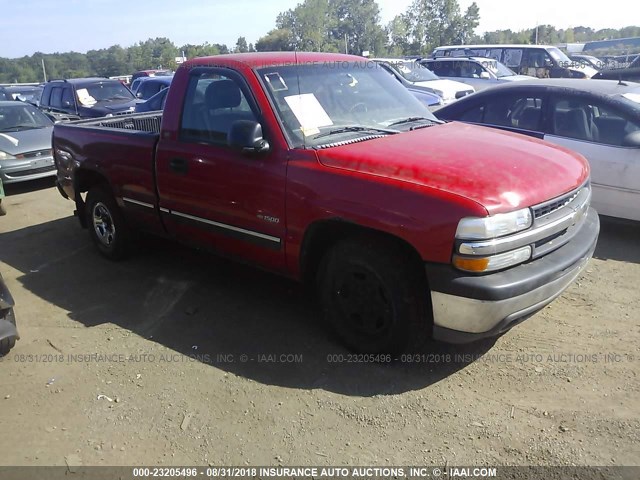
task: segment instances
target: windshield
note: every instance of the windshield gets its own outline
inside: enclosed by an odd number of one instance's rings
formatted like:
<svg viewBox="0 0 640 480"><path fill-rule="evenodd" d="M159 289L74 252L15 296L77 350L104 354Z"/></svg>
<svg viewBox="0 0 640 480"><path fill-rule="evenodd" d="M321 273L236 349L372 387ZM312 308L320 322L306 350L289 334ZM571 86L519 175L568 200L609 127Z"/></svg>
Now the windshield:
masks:
<svg viewBox="0 0 640 480"><path fill-rule="evenodd" d="M561 64L569 64L572 62L571 61L562 51L555 47L546 48L548 52L552 57L557 62Z"/></svg>
<svg viewBox="0 0 640 480"><path fill-rule="evenodd" d="M0 132L17 131L42 128L52 126L53 122L39 110L35 107L27 104L16 104L14 105L4 105L0 106Z"/></svg>
<svg viewBox="0 0 640 480"><path fill-rule="evenodd" d="M296 146L312 147L358 137L395 133L438 121L425 106L378 64L369 61L354 63L318 63L295 66L282 66L259 69L258 74L275 105L275 109L290 141Z"/></svg>
<svg viewBox="0 0 640 480"><path fill-rule="evenodd" d="M424 81L438 80L439 77L422 65L414 61L410 61L406 62L388 63L407 80L412 83Z"/></svg>
<svg viewBox="0 0 640 480"><path fill-rule="evenodd" d="M513 70L512 70L500 62L496 61L492 61L488 66L489 69L496 74L497 77L500 78L517 75Z"/></svg>
<svg viewBox="0 0 640 480"><path fill-rule="evenodd" d="M40 99L43 89L42 87L35 87L31 88L14 88L8 90L14 99L23 101L31 103L38 103Z"/></svg>
<svg viewBox="0 0 640 480"><path fill-rule="evenodd" d="M92 106L99 102L122 101L130 101L135 98L129 89L122 85L118 80L114 82L99 82L94 84L86 85L81 88L77 88L76 93L80 104L88 107Z"/></svg>

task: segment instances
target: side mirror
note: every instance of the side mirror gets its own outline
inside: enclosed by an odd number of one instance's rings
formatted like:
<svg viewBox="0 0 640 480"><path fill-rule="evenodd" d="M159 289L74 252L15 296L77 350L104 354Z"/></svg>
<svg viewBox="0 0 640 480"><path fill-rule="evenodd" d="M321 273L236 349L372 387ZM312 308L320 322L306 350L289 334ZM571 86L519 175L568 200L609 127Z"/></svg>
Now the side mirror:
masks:
<svg viewBox="0 0 640 480"><path fill-rule="evenodd" d="M136 98L141 99L143 98L143 96L142 92L138 91L140 92L138 92L135 94Z"/></svg>
<svg viewBox="0 0 640 480"><path fill-rule="evenodd" d="M266 152L270 149L270 145L263 137L262 126L257 122L249 120L236 120L231 126L228 135L228 145L233 148L240 150L244 153L262 153Z"/></svg>
<svg viewBox="0 0 640 480"><path fill-rule="evenodd" d="M491 77L489 73L485 71L482 71L480 74L480 79L482 79L489 80Z"/></svg>
<svg viewBox="0 0 640 480"><path fill-rule="evenodd" d="M640 130L636 131L628 134L623 138L622 145L626 147L640 148Z"/></svg>

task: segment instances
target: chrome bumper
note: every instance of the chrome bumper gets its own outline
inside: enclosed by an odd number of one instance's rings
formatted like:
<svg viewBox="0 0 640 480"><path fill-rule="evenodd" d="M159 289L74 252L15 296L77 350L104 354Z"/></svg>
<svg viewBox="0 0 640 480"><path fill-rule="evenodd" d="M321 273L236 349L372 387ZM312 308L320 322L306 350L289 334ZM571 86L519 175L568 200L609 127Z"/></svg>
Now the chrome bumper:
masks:
<svg viewBox="0 0 640 480"><path fill-rule="evenodd" d="M451 343L466 343L480 339L499 335L526 319L550 303L564 292L585 268L595 249L599 227L597 212L590 208L585 224L571 241L555 251L530 263L501 272L484 276L468 277L449 273L447 281L456 285L455 292L432 288L431 297L433 312L433 338ZM442 271L433 269L427 272L428 276Z"/></svg>

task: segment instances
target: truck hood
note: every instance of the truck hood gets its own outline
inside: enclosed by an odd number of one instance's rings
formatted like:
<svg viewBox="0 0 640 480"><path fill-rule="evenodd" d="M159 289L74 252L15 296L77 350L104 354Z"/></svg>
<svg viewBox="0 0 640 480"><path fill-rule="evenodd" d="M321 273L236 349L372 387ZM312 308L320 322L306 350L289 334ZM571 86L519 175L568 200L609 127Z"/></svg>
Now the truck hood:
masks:
<svg viewBox="0 0 640 480"><path fill-rule="evenodd" d="M589 175L588 163L581 155L536 139L492 128L454 122L352 144L317 150L318 159L324 166L368 174L429 187L465 197L485 207L489 214L502 213L538 204L575 189L587 180Z"/></svg>
<svg viewBox="0 0 640 480"><path fill-rule="evenodd" d="M81 110L88 113L92 116L103 116L108 114L112 114L129 111L133 112L135 109L135 105L141 102L140 100L137 99L133 100L128 100L109 102L99 102L91 106L82 106Z"/></svg>

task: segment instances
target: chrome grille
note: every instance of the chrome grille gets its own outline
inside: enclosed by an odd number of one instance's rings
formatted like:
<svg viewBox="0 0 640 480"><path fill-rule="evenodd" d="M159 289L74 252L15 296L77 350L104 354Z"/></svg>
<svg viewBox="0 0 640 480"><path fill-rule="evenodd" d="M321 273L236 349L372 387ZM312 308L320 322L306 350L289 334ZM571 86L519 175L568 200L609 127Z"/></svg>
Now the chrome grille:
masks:
<svg viewBox="0 0 640 480"><path fill-rule="evenodd" d="M559 198L533 208L534 218L540 218L550 214L562 208L568 204L576 198L580 190L576 190L578 191L571 192Z"/></svg>

